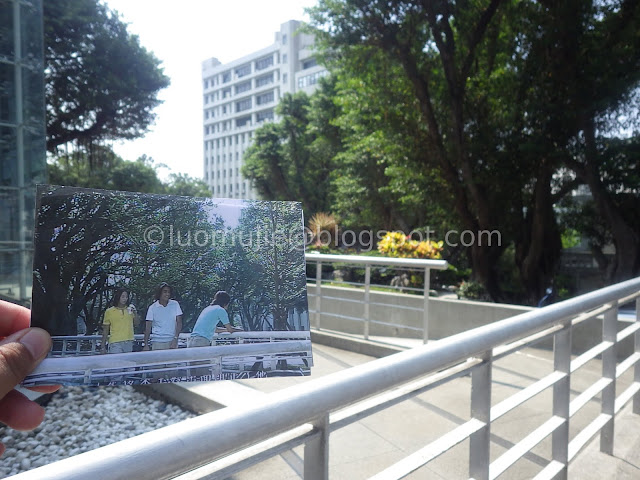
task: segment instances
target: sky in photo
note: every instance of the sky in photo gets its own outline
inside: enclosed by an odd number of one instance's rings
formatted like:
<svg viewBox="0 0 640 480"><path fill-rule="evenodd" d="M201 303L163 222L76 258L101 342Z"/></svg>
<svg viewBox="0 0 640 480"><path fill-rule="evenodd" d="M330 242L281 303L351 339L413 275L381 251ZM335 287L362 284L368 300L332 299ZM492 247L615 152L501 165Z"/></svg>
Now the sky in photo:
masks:
<svg viewBox="0 0 640 480"><path fill-rule="evenodd" d="M159 98L165 102L155 110L157 116L156 123L145 137L133 141L117 142L113 145L115 152L127 160L134 160L145 153L158 163L168 166L157 172L163 180L171 173L185 173L201 179L203 172L203 130L201 62L213 56L225 63L271 45L281 24L289 20L309 20L303 9L316 5L316 0L237 0L233 2L218 0L190 0L186 2L163 0L105 0L108 7L119 12L123 21L129 24L129 31L139 36L141 44L160 59L166 75L170 77L171 85L160 93Z"/></svg>

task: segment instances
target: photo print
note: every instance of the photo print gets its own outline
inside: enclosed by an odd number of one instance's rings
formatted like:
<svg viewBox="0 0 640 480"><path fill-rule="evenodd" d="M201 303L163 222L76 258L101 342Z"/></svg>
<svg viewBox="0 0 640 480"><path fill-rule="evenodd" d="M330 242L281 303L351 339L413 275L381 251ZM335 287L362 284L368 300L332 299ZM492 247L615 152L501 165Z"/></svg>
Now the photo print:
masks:
<svg viewBox="0 0 640 480"><path fill-rule="evenodd" d="M146 384L185 381L204 381L260 377L309 375L312 359L306 286L302 209L300 203L198 198L38 185L37 193L31 325L47 330L53 338L53 349L48 357L23 383L27 386L50 384L89 385Z"/></svg>

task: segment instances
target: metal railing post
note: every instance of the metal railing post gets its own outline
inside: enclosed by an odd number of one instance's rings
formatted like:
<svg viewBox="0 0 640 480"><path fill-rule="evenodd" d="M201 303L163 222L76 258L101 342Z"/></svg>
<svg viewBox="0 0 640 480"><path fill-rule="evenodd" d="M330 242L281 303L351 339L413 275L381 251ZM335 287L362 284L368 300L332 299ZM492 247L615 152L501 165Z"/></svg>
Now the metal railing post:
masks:
<svg viewBox="0 0 640 480"><path fill-rule="evenodd" d="M617 317L618 304L616 300L610 309L605 312L603 320L602 333L602 339L606 342L613 342L612 346L602 353L602 374L603 378L611 379L611 383L604 388L602 392L602 396L601 413L612 416L602 428L600 435L600 451L613 456L614 436L614 424L616 392L616 363L617 359L616 355Z"/></svg>
<svg viewBox="0 0 640 480"><path fill-rule="evenodd" d="M491 399L492 365L492 353L490 349L483 356L483 363L473 369L471 375L471 417L485 423L485 426L481 428L470 436L469 450L469 477L479 480L489 480L490 453L490 421Z"/></svg>
<svg viewBox="0 0 640 480"><path fill-rule="evenodd" d="M554 335L554 371L566 374L564 378L556 382L553 386L553 415L564 419L565 423L553 431L552 436L552 459L563 464L565 468L554 478L567 480L568 466L569 426L570 400L570 372L572 340L572 327L570 321L565 327Z"/></svg>
<svg viewBox="0 0 640 480"><path fill-rule="evenodd" d="M321 291L322 271L322 262L318 261L316 264L316 299L315 306L316 310L315 315L315 325L316 329L320 329L321 302L321 295L322 295Z"/></svg>
<svg viewBox="0 0 640 480"><path fill-rule="evenodd" d="M640 414L640 391L634 395L633 402L633 413ZM636 354L640 354L640 331L636 331L634 335L634 351ZM634 382L640 383L640 363L637 363L634 368ZM635 322L640 324L640 297L636 301L636 315Z"/></svg>
<svg viewBox="0 0 640 480"><path fill-rule="evenodd" d="M425 270L424 281L424 295L423 318L423 343L427 344L429 337L429 301L430 279L430 268L426 266Z"/></svg>
<svg viewBox="0 0 640 480"><path fill-rule="evenodd" d="M364 304L364 339L367 340L369 339L370 320L370 294L371 272L371 265L366 263L365 272L365 281Z"/></svg>
<svg viewBox="0 0 640 480"><path fill-rule="evenodd" d="M311 422L321 433L319 437L306 442L304 449L304 472L303 476L304 480L329 480L329 436L330 432L329 413Z"/></svg>

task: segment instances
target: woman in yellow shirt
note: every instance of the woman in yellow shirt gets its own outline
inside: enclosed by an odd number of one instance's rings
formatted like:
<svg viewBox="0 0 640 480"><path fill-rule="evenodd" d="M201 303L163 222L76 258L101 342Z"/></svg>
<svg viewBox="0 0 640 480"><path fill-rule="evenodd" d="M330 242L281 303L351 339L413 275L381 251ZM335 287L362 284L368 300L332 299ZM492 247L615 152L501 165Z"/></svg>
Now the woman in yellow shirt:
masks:
<svg viewBox="0 0 640 480"><path fill-rule="evenodd" d="M118 288L115 293L112 302L112 306L105 311L103 322L103 330L101 346L101 352L106 353L107 336L108 337L108 353L127 353L132 352L133 348L134 334L134 324L138 326L139 320L134 304L127 305L129 301L129 294L124 288Z"/></svg>

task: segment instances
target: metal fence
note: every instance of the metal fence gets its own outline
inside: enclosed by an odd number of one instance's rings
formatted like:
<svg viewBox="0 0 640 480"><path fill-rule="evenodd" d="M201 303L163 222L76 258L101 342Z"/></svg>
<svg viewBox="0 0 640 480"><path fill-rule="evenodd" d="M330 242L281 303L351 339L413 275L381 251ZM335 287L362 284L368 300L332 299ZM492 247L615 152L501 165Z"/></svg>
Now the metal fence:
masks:
<svg viewBox="0 0 640 480"><path fill-rule="evenodd" d="M240 332L216 335L211 347L188 348L99 355L101 336L54 337L53 356L44 360L24 381L24 386L44 385L59 383L83 384L136 383L150 383L158 381L198 381L247 378L255 376L288 375L308 375L313 363L309 331L274 332Z"/></svg>
<svg viewBox="0 0 640 480"><path fill-rule="evenodd" d="M639 278L469 331L270 394L255 406L239 408L229 407L17 475L15 479L62 480L101 478L107 471L110 479L176 479L185 480L225 478L261 461L304 444L304 479L328 479L330 433L465 374L471 374L471 419L380 473L374 478L397 479L404 477L469 438L469 476L479 480L496 478L548 436L552 437L552 459L535 478L566 478L569 463L594 435L599 433L602 452L612 453L615 414L633 398L633 413L640 414L640 282ZM493 361L548 337L554 338L554 371L503 401L491 405ZM491 423L548 388L553 391L553 411L548 420L492 462L489 458ZM601 343L571 359L572 330L580 323L601 319L603 324ZM602 376L572 401L570 395L571 375L599 355L602 361ZM572 437L568 434L571 417L599 393L601 412L590 424ZM636 319L617 332L617 305L635 300ZM634 337L634 352L620 363L616 363L616 346L630 335ZM630 368L634 368L634 380L626 390L616 396L616 380Z"/></svg>
<svg viewBox="0 0 640 480"><path fill-rule="evenodd" d="M217 333L212 340L212 346L221 345L253 343L266 343L291 340L308 340L310 336L308 331L256 331L252 332ZM77 336L52 336L52 349L48 357L60 357L96 355L100 354L102 335L79 335ZM144 343L144 334L135 334L134 339L134 350L142 350ZM178 340L178 348L186 348L190 333L181 333Z"/></svg>
<svg viewBox="0 0 640 480"><path fill-rule="evenodd" d="M322 329L321 320L321 315L333 316L347 321L362 322L364 339L369 340L370 324L395 326L395 325L372 319L370 314L371 306L383 306L385 305L371 301L371 271L373 267L387 267L395 269L408 269L419 272L424 275L424 286L422 290L424 297L423 309L406 306L396 306L395 308L417 311L422 311L423 317L422 331L424 344L429 340L429 304L430 274L432 269L443 270L449 266L446 260L431 260L345 255L333 255L306 253L306 263L315 263L316 267L315 285L308 287L308 296L313 299L314 309L309 304L309 311L313 316L313 326L318 329ZM342 298L338 299L322 293L322 264L356 265L365 267L365 278L363 284L356 284L348 282L341 282L348 285L356 285L363 288L363 300L350 300ZM332 300L349 301L362 304L362 317L355 317L322 311L322 301ZM413 327L405 326L404 328L410 329Z"/></svg>

